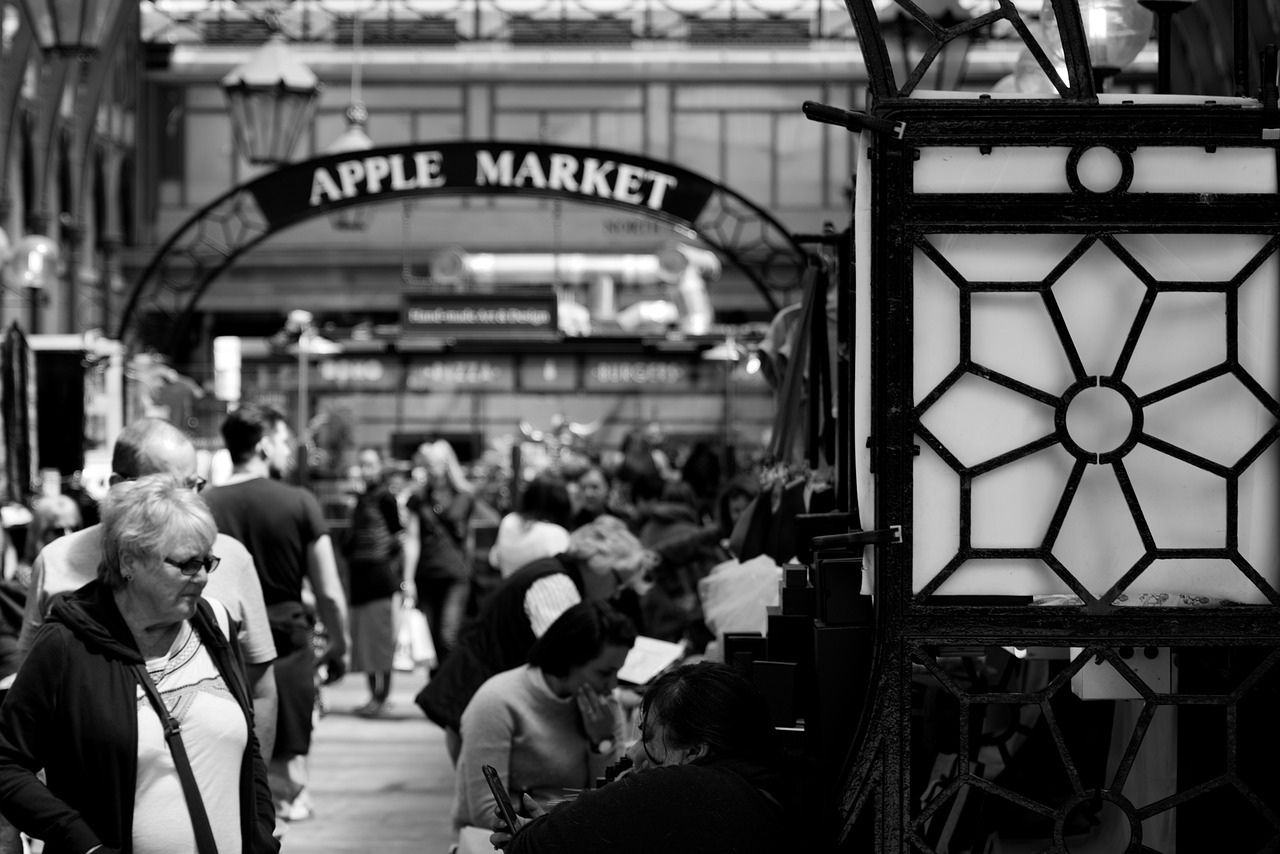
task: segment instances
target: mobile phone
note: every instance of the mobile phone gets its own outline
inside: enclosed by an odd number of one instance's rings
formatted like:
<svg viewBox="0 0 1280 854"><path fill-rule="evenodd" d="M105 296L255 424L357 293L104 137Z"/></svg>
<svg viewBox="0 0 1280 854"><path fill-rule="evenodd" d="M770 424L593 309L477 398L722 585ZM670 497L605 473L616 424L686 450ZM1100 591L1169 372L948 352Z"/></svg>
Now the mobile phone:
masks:
<svg viewBox="0 0 1280 854"><path fill-rule="evenodd" d="M511 833L515 833L519 827L517 816L508 794L506 786L493 766L486 764L482 766L482 771L491 791L496 799L498 808Z"/></svg>

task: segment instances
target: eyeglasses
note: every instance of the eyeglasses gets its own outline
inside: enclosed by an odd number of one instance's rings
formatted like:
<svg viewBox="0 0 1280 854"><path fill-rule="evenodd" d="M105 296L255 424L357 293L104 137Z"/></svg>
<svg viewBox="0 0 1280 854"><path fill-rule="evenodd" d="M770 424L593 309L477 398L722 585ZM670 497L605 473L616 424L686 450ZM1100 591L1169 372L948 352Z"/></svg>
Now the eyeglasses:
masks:
<svg viewBox="0 0 1280 854"><path fill-rule="evenodd" d="M186 487L196 492L200 492L208 483L207 479L198 475L193 475L182 481ZM128 481L138 479L135 477L124 476L113 471L112 476L122 481Z"/></svg>
<svg viewBox="0 0 1280 854"><path fill-rule="evenodd" d="M179 561L165 557L164 562L178 569L186 576L196 576L202 569L209 573L215 572L221 561L219 557L213 555L195 556L184 561Z"/></svg>

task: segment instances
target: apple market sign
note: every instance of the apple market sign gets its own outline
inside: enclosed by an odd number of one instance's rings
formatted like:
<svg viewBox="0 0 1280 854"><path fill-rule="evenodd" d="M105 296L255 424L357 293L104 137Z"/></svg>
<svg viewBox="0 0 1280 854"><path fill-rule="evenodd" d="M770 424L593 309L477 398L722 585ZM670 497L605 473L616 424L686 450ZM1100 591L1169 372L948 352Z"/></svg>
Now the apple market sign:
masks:
<svg viewBox="0 0 1280 854"><path fill-rule="evenodd" d="M613 152L552 145L520 143L470 142L404 146L333 155L313 160L306 175L294 170L282 170L277 181L264 180L254 191L255 200L273 228L342 207L400 197L439 194L504 194L547 195L603 203L683 222L696 222L717 186L708 180L671 164Z"/></svg>
<svg viewBox="0 0 1280 854"><path fill-rule="evenodd" d="M539 143L503 141L449 141L406 144L328 155L284 166L232 188L190 216L156 250L135 282L118 316L116 336L130 348L148 347L173 356L183 351L200 299L208 287L241 256L278 232L345 207L437 196L500 195L536 196L607 206L624 215L622 221L637 217L667 223L696 238L740 268L756 288L766 308L776 312L779 306L774 294L799 292L811 268L807 249L763 208L718 182L672 164L626 152Z"/></svg>

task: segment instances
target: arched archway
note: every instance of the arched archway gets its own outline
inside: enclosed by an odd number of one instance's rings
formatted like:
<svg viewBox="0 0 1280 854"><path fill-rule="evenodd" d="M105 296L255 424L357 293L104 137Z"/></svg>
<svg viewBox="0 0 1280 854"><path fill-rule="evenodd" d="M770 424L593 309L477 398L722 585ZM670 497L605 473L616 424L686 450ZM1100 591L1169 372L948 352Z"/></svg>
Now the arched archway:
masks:
<svg viewBox="0 0 1280 854"><path fill-rule="evenodd" d="M788 230L757 205L722 184L678 166L620 151L504 141L414 143L327 156L287 166L234 188L193 215L158 250L133 287L119 321L117 336L132 348L147 345L171 353L199 299L209 285L240 256L270 236L299 223L346 207L419 197L470 195L518 195L547 197L608 206L662 221L700 239L742 269L772 308L778 307L773 295L799 289L808 255ZM161 321L153 332L143 328L144 315Z"/></svg>

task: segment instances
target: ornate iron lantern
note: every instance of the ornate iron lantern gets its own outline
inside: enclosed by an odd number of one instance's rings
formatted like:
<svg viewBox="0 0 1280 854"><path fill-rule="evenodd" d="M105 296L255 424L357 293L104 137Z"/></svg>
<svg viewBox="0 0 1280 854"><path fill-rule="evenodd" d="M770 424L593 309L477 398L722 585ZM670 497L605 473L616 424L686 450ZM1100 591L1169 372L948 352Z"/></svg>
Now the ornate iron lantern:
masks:
<svg viewBox="0 0 1280 854"><path fill-rule="evenodd" d="M62 55L88 57L95 55L105 34L122 6L122 0L23 0L22 5L28 21L42 50Z"/></svg>
<svg viewBox="0 0 1280 854"><path fill-rule="evenodd" d="M350 105L345 112L348 124L347 129L329 145L325 153L329 155L365 151L374 148L374 143L365 131L365 127L368 117L368 111L362 103L357 102ZM330 222L335 229L341 231L363 231L367 229L372 213L372 208L368 205L354 205L340 209L330 215Z"/></svg>
<svg viewBox="0 0 1280 854"><path fill-rule="evenodd" d="M283 36L277 33L253 55L249 61L231 71L221 82L227 101L237 147L244 158L253 165L280 165L289 161L301 132L311 124L322 88L314 72L291 56Z"/></svg>

